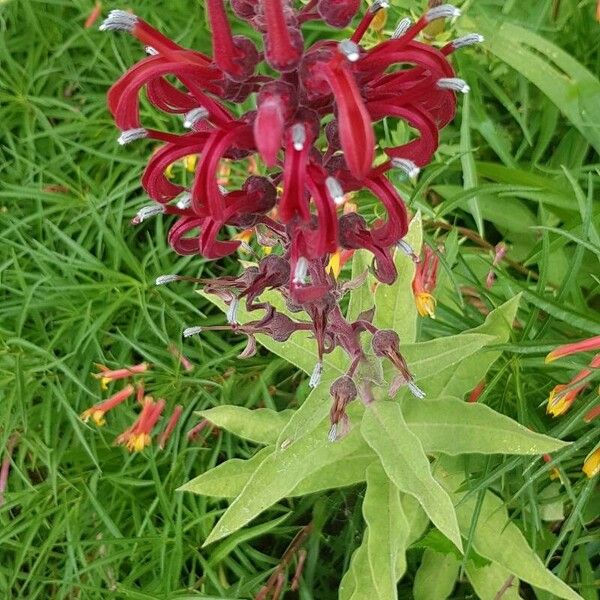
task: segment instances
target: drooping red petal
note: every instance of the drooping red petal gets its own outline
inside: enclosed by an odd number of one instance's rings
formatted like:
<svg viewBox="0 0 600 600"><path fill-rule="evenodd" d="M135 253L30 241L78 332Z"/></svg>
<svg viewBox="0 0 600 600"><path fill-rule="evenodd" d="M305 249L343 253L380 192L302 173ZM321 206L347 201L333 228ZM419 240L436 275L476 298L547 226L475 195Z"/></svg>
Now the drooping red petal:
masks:
<svg viewBox="0 0 600 600"><path fill-rule="evenodd" d="M347 66L341 62L336 65L328 65L324 67L324 73L335 97L340 140L346 162L352 174L359 178L365 176L371 168L374 156L375 140L371 120L354 79Z"/></svg>

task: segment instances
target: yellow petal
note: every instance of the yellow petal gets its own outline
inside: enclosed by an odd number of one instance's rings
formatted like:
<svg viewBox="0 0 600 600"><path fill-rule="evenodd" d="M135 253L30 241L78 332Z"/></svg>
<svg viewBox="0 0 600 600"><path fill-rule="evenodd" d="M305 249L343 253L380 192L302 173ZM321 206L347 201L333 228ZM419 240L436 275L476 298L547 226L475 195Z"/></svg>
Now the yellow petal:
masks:
<svg viewBox="0 0 600 600"><path fill-rule="evenodd" d="M197 156L196 154L192 154L185 157L184 156L183 162L185 167L187 171L191 173L195 172L196 167L197 163Z"/></svg>
<svg viewBox="0 0 600 600"><path fill-rule="evenodd" d="M592 478L600 473L600 447L589 454L585 460L583 465L582 470L588 478Z"/></svg>
<svg viewBox="0 0 600 600"><path fill-rule="evenodd" d="M435 311L436 301L432 294L425 292L420 292L415 294L415 301L417 310L420 316L423 317L429 316L430 318L435 319Z"/></svg>
<svg viewBox="0 0 600 600"><path fill-rule="evenodd" d="M327 272L332 274L335 279L338 278L341 271L341 254L340 250L338 250L332 254L326 269Z"/></svg>

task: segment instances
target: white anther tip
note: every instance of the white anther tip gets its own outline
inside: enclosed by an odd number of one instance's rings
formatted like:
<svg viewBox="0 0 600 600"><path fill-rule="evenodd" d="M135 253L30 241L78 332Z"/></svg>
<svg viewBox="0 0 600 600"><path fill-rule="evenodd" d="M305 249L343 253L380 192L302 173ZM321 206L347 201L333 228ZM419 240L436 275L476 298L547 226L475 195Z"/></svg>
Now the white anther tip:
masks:
<svg viewBox="0 0 600 600"><path fill-rule="evenodd" d="M466 94L470 92L470 86L463 80L459 78L442 78L437 80L437 88L444 89Z"/></svg>
<svg viewBox="0 0 600 600"><path fill-rule="evenodd" d="M360 47L355 43L350 40L342 40L338 45L339 51L351 62L356 62L360 57Z"/></svg>
<svg viewBox="0 0 600 600"><path fill-rule="evenodd" d="M176 207L182 210L188 209L191 205L192 201L192 196L190 192L183 192L179 197L179 199L176 204Z"/></svg>
<svg viewBox="0 0 600 600"><path fill-rule="evenodd" d="M309 381L309 388L316 388L320 383L323 370L323 364L319 360L315 365Z"/></svg>
<svg viewBox="0 0 600 600"><path fill-rule="evenodd" d="M191 110L184 115L184 119L183 124L185 128L191 128L199 121L208 117L209 113L204 107L198 107Z"/></svg>
<svg viewBox="0 0 600 600"><path fill-rule="evenodd" d="M369 11L372 13L378 12L379 10L386 9L390 7L389 1L385 0L375 0L371 6L370 5Z"/></svg>
<svg viewBox="0 0 600 600"><path fill-rule="evenodd" d="M306 141L306 131L305 126L301 123L297 123L292 126L292 140L293 146L296 151L301 151L304 149L304 145Z"/></svg>
<svg viewBox="0 0 600 600"><path fill-rule="evenodd" d="M407 385L412 394L419 399L424 399L426 396L425 392L418 387L415 383L411 381Z"/></svg>
<svg viewBox="0 0 600 600"><path fill-rule="evenodd" d="M187 338L198 334L202 332L202 327L198 326L193 326L185 329L184 329L183 333L183 337Z"/></svg>
<svg viewBox="0 0 600 600"><path fill-rule="evenodd" d="M181 276L172 274L168 274L166 275L162 275L156 278L155 283L156 287L157 286L168 284L179 280Z"/></svg>
<svg viewBox="0 0 600 600"><path fill-rule="evenodd" d="M425 20L428 22L439 19L452 18L458 17L461 15L461 11L453 5L448 4L444 4L439 6L431 8L426 12L425 16Z"/></svg>
<svg viewBox="0 0 600 600"><path fill-rule="evenodd" d="M413 161L408 159L395 158L391 160L392 166L401 170L410 178L415 178L420 174L420 169Z"/></svg>
<svg viewBox="0 0 600 600"><path fill-rule="evenodd" d="M392 39L397 39L405 35L411 26L413 21L408 17L404 17L398 24L395 30L392 35Z"/></svg>
<svg viewBox="0 0 600 600"><path fill-rule="evenodd" d="M300 257L297 262L294 272L293 280L292 280L294 284L305 284L308 272L308 262L306 258Z"/></svg>
<svg viewBox="0 0 600 600"><path fill-rule="evenodd" d="M228 308L227 315L226 315L228 323L232 325L237 324L237 312L239 304L239 301L237 297L234 297L230 304Z"/></svg>
<svg viewBox="0 0 600 600"><path fill-rule="evenodd" d="M141 223L147 219L166 212L166 210L164 206L160 204L152 204L143 207L139 210L131 222L132 224L136 225Z"/></svg>
<svg viewBox="0 0 600 600"><path fill-rule="evenodd" d="M452 46L456 49L462 48L468 46L478 44L485 41L485 37L477 33L471 33L456 39L451 42Z"/></svg>
<svg viewBox="0 0 600 600"><path fill-rule="evenodd" d="M325 181L328 192L331 197L336 205L340 205L344 203L344 192L338 180L331 176L328 176Z"/></svg>
<svg viewBox="0 0 600 600"><path fill-rule="evenodd" d="M137 15L121 10L111 10L108 16L99 27L99 31L121 31L132 32L138 21Z"/></svg>
<svg viewBox="0 0 600 600"><path fill-rule="evenodd" d="M137 140L145 138L148 136L147 130L143 128L136 128L123 131L119 137L118 136L117 142L121 145L125 145Z"/></svg>
<svg viewBox="0 0 600 600"><path fill-rule="evenodd" d="M332 443L336 441L337 437L337 426L334 422L334 424L332 424L328 434L328 441Z"/></svg>

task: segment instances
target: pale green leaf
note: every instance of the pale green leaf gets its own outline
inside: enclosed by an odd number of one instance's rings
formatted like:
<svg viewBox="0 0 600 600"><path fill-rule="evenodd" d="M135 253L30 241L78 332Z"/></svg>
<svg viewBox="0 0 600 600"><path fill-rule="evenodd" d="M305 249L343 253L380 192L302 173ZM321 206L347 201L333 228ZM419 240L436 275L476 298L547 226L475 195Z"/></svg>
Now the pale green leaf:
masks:
<svg viewBox="0 0 600 600"><path fill-rule="evenodd" d="M315 429L302 437L286 443L279 444L274 452L265 458L252 475L239 495L232 503L218 522L205 542L205 545L229 535L238 530L275 503L291 494L299 483L322 468L366 447L358 432L358 428L353 428L349 434L335 443L328 442L328 422L324 422Z"/></svg>
<svg viewBox="0 0 600 600"><path fill-rule="evenodd" d="M519 581L508 570L496 563L492 563L486 566L476 567L472 561L468 561L466 567L466 574L477 595L480 600L497 600L499 594L501 590L505 590L502 596L502 600L520 600L520 596L518 591L519 585Z"/></svg>
<svg viewBox="0 0 600 600"><path fill-rule="evenodd" d="M409 546L422 537L429 523L429 519L416 498L410 495L401 493L400 497L403 510L409 524L410 529L407 541L407 545Z"/></svg>
<svg viewBox="0 0 600 600"><path fill-rule="evenodd" d="M455 512L450 498L432 475L429 462L418 439L407 426L397 403L384 401L372 403L365 411L361 427L364 438L377 454L388 476L400 490L415 497L420 503L430 519L442 533L448 537L460 550L462 545Z"/></svg>
<svg viewBox="0 0 600 600"><path fill-rule="evenodd" d="M414 600L446 600L451 594L456 582L461 562L452 554L447 554L439 553L431 549L426 549L424 553L419 567L416 574L413 586L413 592Z"/></svg>
<svg viewBox="0 0 600 600"><path fill-rule="evenodd" d="M402 411L408 427L419 439L426 452L437 452L454 455L470 453L491 454L540 454L553 452L567 446L567 443L532 431L506 416L501 414L482 404L471 404L455 398L439 398L419 401L409 398L402 405Z"/></svg>
<svg viewBox="0 0 600 600"><path fill-rule="evenodd" d="M311 474L300 482L294 489L290 495L293 496L301 496L329 489L339 488L357 484L365 481L366 477L366 470L368 466L377 460L375 454L369 449L363 451L345 456Z"/></svg>
<svg viewBox="0 0 600 600"><path fill-rule="evenodd" d="M581 600L580 596L561 580L545 568L539 557L529 546L522 533L509 517L503 502L491 492L487 492L484 497L473 539L473 548L482 556L502 566L520 579L567 600ZM461 529L464 535L468 535L475 508L476 498L470 498L457 505L457 513Z"/></svg>
<svg viewBox="0 0 600 600"><path fill-rule="evenodd" d="M393 600L390 598L379 598L368 559L368 538L365 532L361 545L353 553L348 569L342 578L339 589L339 600Z"/></svg>
<svg viewBox="0 0 600 600"><path fill-rule="evenodd" d="M274 451L274 447L267 447L262 449L248 460L233 458L209 470L181 486L177 491L187 491L202 495L214 497L235 498L240 494L250 478L264 460Z"/></svg>
<svg viewBox="0 0 600 600"><path fill-rule="evenodd" d="M391 329L398 333L403 343L412 343L416 340L417 322L418 317L412 289L412 282L415 272L415 266L413 260L402 251L396 250L394 260L398 273L396 281L391 285L378 285L375 294L375 302L376 308L374 323L379 329ZM417 213L410 223L408 232L404 239L413 249L416 254L420 257L423 240L421 214Z"/></svg>
<svg viewBox="0 0 600 600"><path fill-rule="evenodd" d="M485 493L472 540L472 547L481 556L501 566L520 579L566 600L582 600L580 596L550 571L546 569L535 551L531 549L519 528L510 518L503 501L489 491ZM466 538L469 534L477 502L476 497L464 498L465 493L455 491L462 485L464 478L464 464L461 458L444 457L436 463L436 477L453 496L461 532Z"/></svg>
<svg viewBox="0 0 600 600"><path fill-rule="evenodd" d="M289 410L278 412L267 408L249 409L244 407L231 405L222 405L196 413L205 418L218 427L226 430L240 437L261 444L266 445L275 444L281 432L292 416L293 411Z"/></svg>
<svg viewBox="0 0 600 600"><path fill-rule="evenodd" d="M379 463L374 463L367 470L367 486L362 508L363 514L367 527L365 534L367 538L367 557L372 572L372 576L379 598L397 598L396 584L406 570L406 560L405 555L410 526L404 514L400 500L400 493L397 487L392 483Z"/></svg>
<svg viewBox="0 0 600 600"><path fill-rule="evenodd" d="M403 351L414 373L419 385L427 394L429 398L444 396L462 397L471 390L481 381L491 365L500 356L500 352L485 350L475 353L475 350L468 355L464 355L465 360L455 361L450 365L440 363L436 364L435 345L443 346L447 345L449 351L456 347L460 348L470 336L485 336L484 344L480 346L501 344L508 340L520 298L519 294L490 313L482 325L459 335L442 338L408 347ZM425 368L421 369L417 360L419 356L423 357L423 351L428 353L430 358ZM415 365L410 364L414 355ZM425 344L431 344L431 351Z"/></svg>
<svg viewBox="0 0 600 600"><path fill-rule="evenodd" d="M401 353L405 358L415 379L429 397L436 397L440 395L438 374L442 376L442 381L445 381L445 374L452 372L466 359L478 354L480 350L493 341L493 337L485 334L468 332L457 335L439 338L432 340L415 344L401 345ZM385 370L387 376L393 371L393 367L386 363Z"/></svg>

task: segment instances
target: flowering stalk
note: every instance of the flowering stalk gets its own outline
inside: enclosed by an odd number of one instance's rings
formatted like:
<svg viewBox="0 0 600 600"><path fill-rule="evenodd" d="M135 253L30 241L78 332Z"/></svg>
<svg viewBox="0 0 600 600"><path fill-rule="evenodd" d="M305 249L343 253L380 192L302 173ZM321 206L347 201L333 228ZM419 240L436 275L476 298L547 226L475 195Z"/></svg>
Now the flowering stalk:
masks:
<svg viewBox="0 0 600 600"><path fill-rule="evenodd" d="M80 417L84 422L88 422L90 418L99 426L103 426L106 422L104 417L105 413L114 408L125 401L134 393L134 389L133 385L127 385L127 386L106 400L96 404L81 413Z"/></svg>
<svg viewBox="0 0 600 600"><path fill-rule="evenodd" d="M92 375L98 380L99 378L102 389L106 389L109 383L115 381L131 377L138 374L146 372L150 367L146 362L115 370L109 370L106 366L99 364L97 366L100 370L100 372Z"/></svg>
<svg viewBox="0 0 600 600"><path fill-rule="evenodd" d="M147 396L144 400L143 406L138 418L131 427L126 430L116 438L116 444L121 445L125 445L130 452L140 452L151 443L151 433L160 417L165 405L165 401L161 399L156 403L151 397Z"/></svg>
<svg viewBox="0 0 600 600"><path fill-rule="evenodd" d="M242 358L254 355L258 333L282 342L298 331L311 331L316 343L316 364L309 384L319 386L325 355L340 346L349 358L349 368L337 386L332 386L331 440L346 432L348 424L344 406L358 394L367 402L373 397L368 385L355 380L359 365L368 361L360 335L369 333L376 358L390 360L397 370L390 393L405 385L418 398L423 397L401 353L400 341L394 332L377 330L368 312L351 322L344 317L338 305L345 293L365 280L344 283L337 280L343 258L362 248L373 255L372 273L381 284L392 284L397 276L394 255L397 245L414 254L402 238L408 233L407 207L388 177L391 171L401 171L411 180L430 162L438 146L439 132L456 114L457 93L467 93L470 87L455 74L450 58L454 51L482 40L476 33L453 41L438 49L416 39L429 25L460 15L458 9L446 4L429 8L416 22L402 20L392 38L370 47L360 45L369 26L380 30L387 2L375 0L365 12L353 33L346 40L322 39L307 47L301 29L309 20L322 19L331 27L347 27L360 8L360 0L311 0L297 11L289 0L231 0L234 15L247 21L263 37L264 49L261 54L247 38L234 35L227 20L223 0L207 0L206 7L212 34L213 58L177 45L134 14L113 10L100 29L127 32L147 46L148 55L121 77L108 92L108 103L124 144L143 139L162 142L163 146L152 154L141 181L154 206L142 208L134 220L137 224L157 214L174 218L167 240L177 253L215 259L235 254L244 239L229 230L254 231L260 244L267 239L268 255L236 277L193 280L228 304L228 325L186 328L184 337L196 335L204 329L229 329L248 338ZM437 257L428 249L414 283L418 312L433 316ZM169 132L144 127L140 115L140 94L145 89L150 104L163 113L182 116L185 131ZM384 119L402 119L419 134L401 146L380 148L373 126ZM343 208L346 196L366 188L380 203L383 217L371 224L357 212ZM265 167L250 175L239 189L229 189L230 179L220 174L236 160L255 162L260 157ZM186 187L167 177L170 165L189 156L199 156L192 183ZM292 316L283 313L260 297L267 289L280 293ZM239 303L260 315L241 326L237 319ZM232 105L244 103L253 95L257 110L232 110ZM173 275L159 276L157 285L190 278ZM277 74L257 74L261 59ZM145 406L144 431L150 416ZM303 312L310 321L294 318Z"/></svg>
<svg viewBox="0 0 600 600"><path fill-rule="evenodd" d="M423 251L423 259L417 264L414 278L412 284L416 307L419 315L423 317L428 316L435 319L435 309L436 301L432 293L435 288L437 281L437 275L439 263L439 259L429 246L425 245Z"/></svg>

